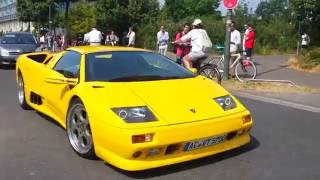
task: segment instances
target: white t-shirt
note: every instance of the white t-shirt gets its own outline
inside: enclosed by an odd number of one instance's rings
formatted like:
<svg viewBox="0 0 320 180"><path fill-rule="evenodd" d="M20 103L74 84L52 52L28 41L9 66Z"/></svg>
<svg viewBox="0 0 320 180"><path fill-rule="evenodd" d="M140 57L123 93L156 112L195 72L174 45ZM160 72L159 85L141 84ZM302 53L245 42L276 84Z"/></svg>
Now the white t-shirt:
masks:
<svg viewBox="0 0 320 180"><path fill-rule="evenodd" d="M238 49L238 47L241 43L241 36L239 31L238 30L234 30L231 32L230 41L230 52L236 52Z"/></svg>
<svg viewBox="0 0 320 180"><path fill-rule="evenodd" d="M103 38L102 33L99 31L97 30L93 30L89 32L87 38L88 38L88 42L91 43L101 43L101 42Z"/></svg>
<svg viewBox="0 0 320 180"><path fill-rule="evenodd" d="M129 38L128 45L135 45L135 32L133 31L131 32L129 32L127 36Z"/></svg>
<svg viewBox="0 0 320 180"><path fill-rule="evenodd" d="M191 44L192 48L191 47L191 52L203 52L203 35L204 31L206 34L206 31L202 29L194 29L190 31L185 35L181 38L181 41L185 42L191 40Z"/></svg>
<svg viewBox="0 0 320 180"><path fill-rule="evenodd" d="M309 44L309 40L310 40L308 35L306 34L304 34L300 37L302 38L302 42L301 45L308 45Z"/></svg>
<svg viewBox="0 0 320 180"><path fill-rule="evenodd" d="M157 44L161 46L167 45L169 40L169 36L168 32L164 31L166 32L159 31L157 34Z"/></svg>

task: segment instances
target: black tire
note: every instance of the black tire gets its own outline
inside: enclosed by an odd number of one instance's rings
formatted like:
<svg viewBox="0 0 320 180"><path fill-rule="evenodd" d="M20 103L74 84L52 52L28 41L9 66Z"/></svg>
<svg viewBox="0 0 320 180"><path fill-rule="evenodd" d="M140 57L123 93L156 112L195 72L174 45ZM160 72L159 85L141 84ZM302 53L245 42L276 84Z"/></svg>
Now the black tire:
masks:
<svg viewBox="0 0 320 180"><path fill-rule="evenodd" d="M25 110L28 110L33 109L27 104L26 100L25 91L24 85L24 81L22 76L20 72L18 75L18 90L17 94L18 102L21 108Z"/></svg>
<svg viewBox="0 0 320 180"><path fill-rule="evenodd" d="M216 66L217 65L212 64L208 64L206 65L205 65L199 69L198 74L201 75L202 75L212 80L213 80L219 84L221 84L221 75L219 71Z"/></svg>
<svg viewBox="0 0 320 180"><path fill-rule="evenodd" d="M87 159L96 159L96 156L94 150L94 145L89 121L86 110L83 104L80 99L74 99L70 104L70 106L68 110L66 122L67 122L67 136L70 144L73 150L80 156Z"/></svg>

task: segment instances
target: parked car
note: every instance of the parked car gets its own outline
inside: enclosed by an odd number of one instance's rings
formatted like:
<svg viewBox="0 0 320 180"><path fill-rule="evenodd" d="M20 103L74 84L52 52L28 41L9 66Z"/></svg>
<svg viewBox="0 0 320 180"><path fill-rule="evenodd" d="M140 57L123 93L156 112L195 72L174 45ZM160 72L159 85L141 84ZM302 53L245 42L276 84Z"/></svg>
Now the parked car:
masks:
<svg viewBox="0 0 320 180"><path fill-rule="evenodd" d="M4 36L0 38L0 65L6 65L15 64L16 62L17 57L21 54L35 52L38 46L38 44L35 38L31 33L25 32L9 32L4 35Z"/></svg>

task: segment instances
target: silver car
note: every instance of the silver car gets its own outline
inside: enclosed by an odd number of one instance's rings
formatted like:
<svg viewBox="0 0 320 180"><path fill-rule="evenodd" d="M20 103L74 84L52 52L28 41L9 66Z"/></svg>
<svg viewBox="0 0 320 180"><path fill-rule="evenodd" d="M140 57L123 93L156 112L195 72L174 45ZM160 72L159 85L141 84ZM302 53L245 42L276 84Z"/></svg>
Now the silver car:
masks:
<svg viewBox="0 0 320 180"><path fill-rule="evenodd" d="M38 46L38 44L35 38L31 33L25 32L9 32L4 35L4 36L0 38L0 65L6 65L15 64L16 62L17 57L21 54L33 52L35 52Z"/></svg>

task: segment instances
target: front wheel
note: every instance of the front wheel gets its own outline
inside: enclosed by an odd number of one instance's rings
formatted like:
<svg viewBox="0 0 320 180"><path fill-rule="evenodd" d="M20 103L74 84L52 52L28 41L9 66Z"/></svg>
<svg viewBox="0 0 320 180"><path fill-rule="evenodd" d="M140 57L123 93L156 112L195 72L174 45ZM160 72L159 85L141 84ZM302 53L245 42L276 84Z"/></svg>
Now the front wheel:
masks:
<svg viewBox="0 0 320 180"><path fill-rule="evenodd" d="M246 60L242 60L236 65L235 70L235 74L237 79L242 82L251 80L255 79L257 72L256 66L255 65L252 61Z"/></svg>
<svg viewBox="0 0 320 180"><path fill-rule="evenodd" d="M217 65L210 64L208 64L200 68L198 74L201 75L202 75L212 80L213 80L218 83L221 84L221 75L219 71L216 66Z"/></svg>
<svg viewBox="0 0 320 180"><path fill-rule="evenodd" d="M67 135L70 143L74 151L80 156L84 158L91 159L95 159L96 157L94 152L94 148L92 134L90 126L87 112L83 104L80 100L74 100L71 104L70 108L68 109L67 122Z"/></svg>

